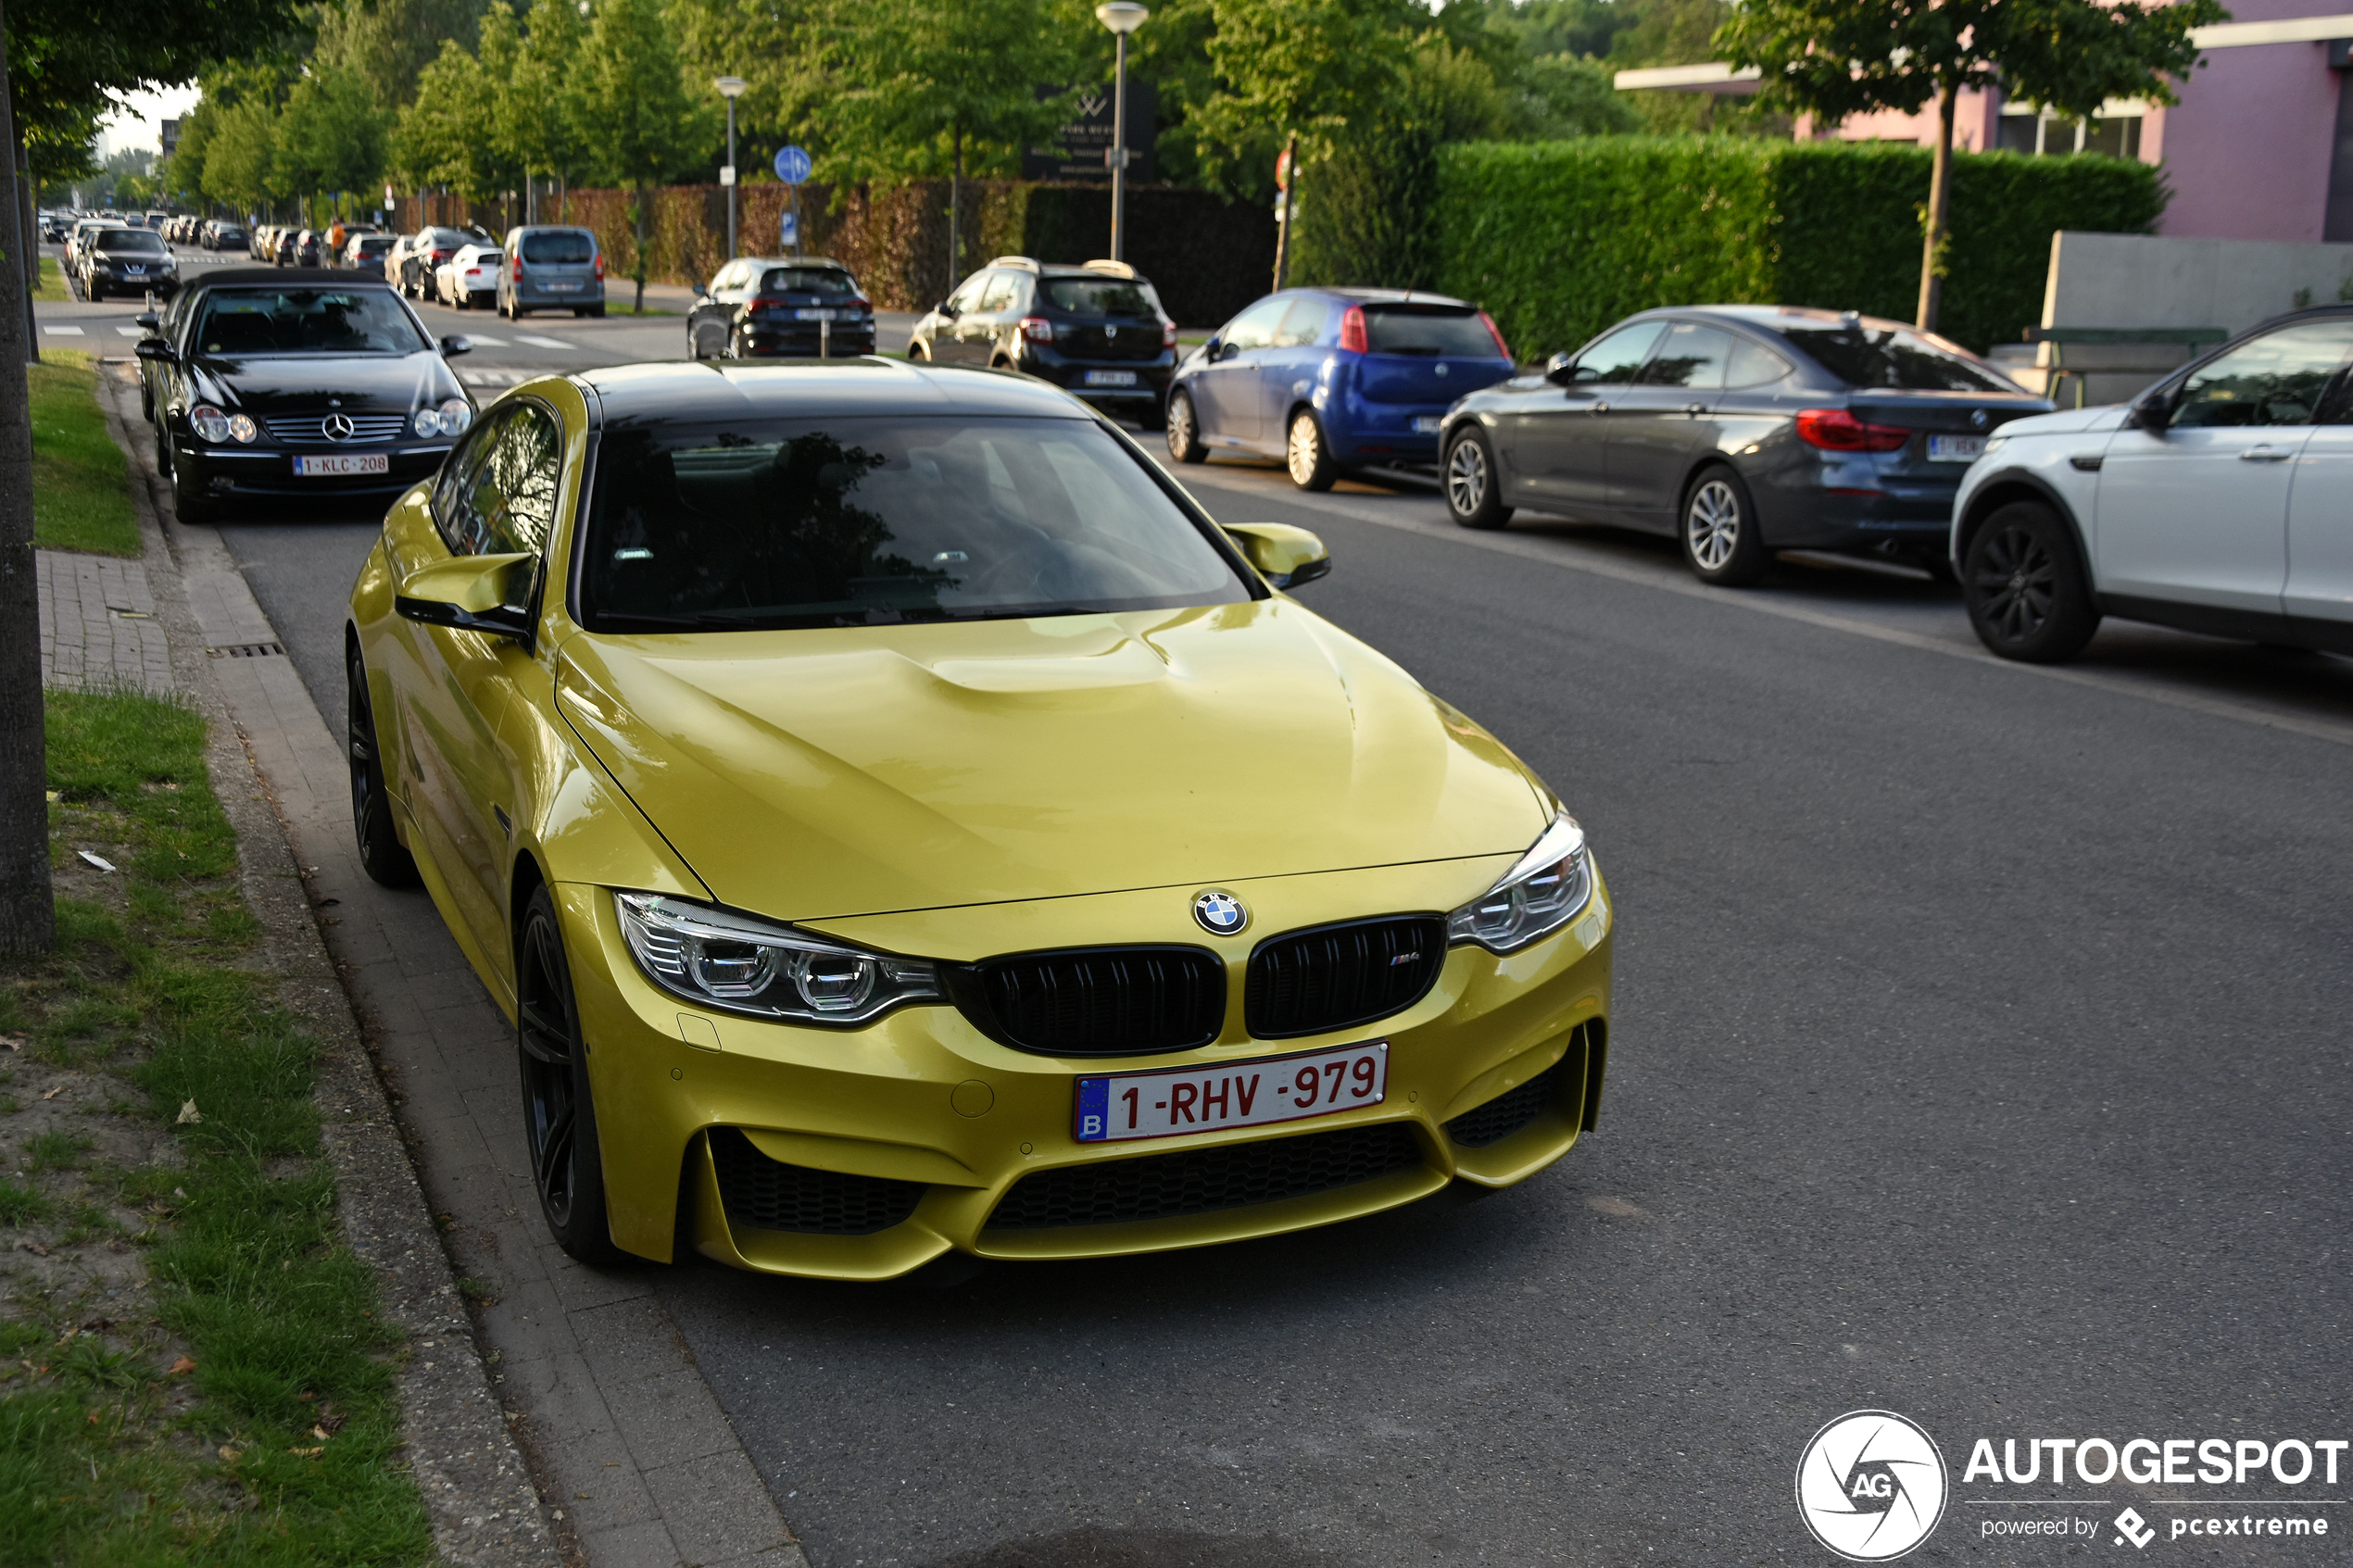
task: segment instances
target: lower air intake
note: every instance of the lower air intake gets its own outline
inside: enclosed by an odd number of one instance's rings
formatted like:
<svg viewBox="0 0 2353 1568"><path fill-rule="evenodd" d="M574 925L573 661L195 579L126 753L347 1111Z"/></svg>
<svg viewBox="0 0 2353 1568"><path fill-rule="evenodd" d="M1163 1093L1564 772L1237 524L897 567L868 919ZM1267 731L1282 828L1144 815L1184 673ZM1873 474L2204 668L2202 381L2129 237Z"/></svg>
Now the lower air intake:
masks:
<svg viewBox="0 0 2353 1568"><path fill-rule="evenodd" d="M1553 1101L1567 1070L1578 1056L1573 1047L1570 1054L1550 1069L1513 1089L1445 1123L1445 1129L1451 1140L1458 1146L1475 1148L1489 1147L1524 1129Z"/></svg>
<svg viewBox="0 0 2353 1568"><path fill-rule="evenodd" d="M1230 1209L1327 1191L1415 1167L1423 1161L1419 1148L1407 1123L1390 1123L1276 1139L1138 1158L1032 1173L1017 1183L993 1212L988 1224L993 1229L1036 1229L1164 1219Z"/></svg>
<svg viewBox="0 0 2353 1568"><path fill-rule="evenodd" d="M923 1184L821 1171L775 1161L764 1155L737 1129L723 1127L711 1130L709 1142L724 1210L731 1224L745 1228L808 1234L859 1236L876 1234L911 1217L925 1190Z"/></svg>

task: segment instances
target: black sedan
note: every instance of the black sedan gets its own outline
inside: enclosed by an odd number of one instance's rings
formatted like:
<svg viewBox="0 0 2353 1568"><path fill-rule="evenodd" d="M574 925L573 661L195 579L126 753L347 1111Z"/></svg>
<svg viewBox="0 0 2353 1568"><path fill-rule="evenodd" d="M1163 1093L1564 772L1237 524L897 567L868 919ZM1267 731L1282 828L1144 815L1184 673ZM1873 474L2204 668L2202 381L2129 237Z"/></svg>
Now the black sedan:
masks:
<svg viewBox="0 0 2353 1568"><path fill-rule="evenodd" d="M738 257L722 269L708 286L699 286L687 322L689 358L772 357L853 357L875 352L875 328L873 304L848 268L830 259Z"/></svg>
<svg viewBox="0 0 2353 1568"><path fill-rule="evenodd" d="M159 233L148 229L107 227L96 231L88 245L84 271L86 298L95 303L111 295L136 295L151 293L169 299L180 286L176 260Z"/></svg>
<svg viewBox="0 0 2353 1568"><path fill-rule="evenodd" d="M1648 310L1617 324L1575 354L1555 354L1542 374L1517 377L1466 397L1450 410L1441 430L1442 470L1449 509L1463 527L1501 528L1517 507L1677 536L1690 568L1705 581L1729 586L1756 582L1777 548L1869 551L1949 576L1944 552L1957 483L1999 424L2052 408L1957 345L1897 322L1803 307L1715 306Z"/></svg>
<svg viewBox="0 0 2353 1568"><path fill-rule="evenodd" d="M433 472L473 417L474 408L444 360L472 347L462 336L435 341L411 309L384 282L341 271L246 268L216 271L192 283L163 319L141 318L151 333L136 345L162 465L173 483L177 516L183 524L208 521L226 503L260 498L389 498Z"/></svg>

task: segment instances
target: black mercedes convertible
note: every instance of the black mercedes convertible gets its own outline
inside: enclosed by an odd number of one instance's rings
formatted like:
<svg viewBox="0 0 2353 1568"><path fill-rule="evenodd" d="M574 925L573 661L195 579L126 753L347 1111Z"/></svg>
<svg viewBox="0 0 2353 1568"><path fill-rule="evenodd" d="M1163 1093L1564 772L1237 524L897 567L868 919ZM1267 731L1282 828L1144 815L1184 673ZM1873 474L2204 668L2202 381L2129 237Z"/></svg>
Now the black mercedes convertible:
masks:
<svg viewBox="0 0 2353 1568"><path fill-rule="evenodd" d="M143 369L143 404L157 431L160 464L173 482L176 513L183 524L209 521L239 499L386 500L434 471L473 417L474 407L445 361L472 348L465 337L435 338L388 285L339 270L225 269L190 281L163 315L139 318L149 333L135 348Z"/></svg>

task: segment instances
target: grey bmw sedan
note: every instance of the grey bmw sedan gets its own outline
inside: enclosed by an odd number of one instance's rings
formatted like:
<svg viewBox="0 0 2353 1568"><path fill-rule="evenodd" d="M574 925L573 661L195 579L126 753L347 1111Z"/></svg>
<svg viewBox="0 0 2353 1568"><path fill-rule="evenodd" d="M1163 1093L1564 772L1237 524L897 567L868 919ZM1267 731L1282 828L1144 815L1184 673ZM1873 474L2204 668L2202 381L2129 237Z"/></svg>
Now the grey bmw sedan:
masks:
<svg viewBox="0 0 2353 1568"><path fill-rule="evenodd" d="M1542 373L1522 375L1464 397L1446 415L1441 433L1442 475L1451 515L1466 528L1502 528L1517 507L1677 536L1688 564L1703 581L1731 586L1757 581L1775 549L1860 550L1907 560L1942 574L1953 501L1961 477L2000 423L2052 408L1959 345L1899 322L1810 308L1707 305L1648 310L1621 321L1575 353L1555 354Z"/></svg>

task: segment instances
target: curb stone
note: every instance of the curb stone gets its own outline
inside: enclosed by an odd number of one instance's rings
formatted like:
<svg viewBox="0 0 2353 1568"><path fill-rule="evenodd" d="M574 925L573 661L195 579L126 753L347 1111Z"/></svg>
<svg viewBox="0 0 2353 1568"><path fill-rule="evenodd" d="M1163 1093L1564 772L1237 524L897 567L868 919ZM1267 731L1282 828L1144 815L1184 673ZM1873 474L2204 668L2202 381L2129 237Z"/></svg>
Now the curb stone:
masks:
<svg viewBox="0 0 2353 1568"><path fill-rule="evenodd" d="M455 1568L557 1568L562 1560L474 1343L461 1297L320 931L283 822L216 674L150 486L151 470L132 441L120 401L121 389L101 366L101 399L111 433L132 459L145 572L169 641L173 682L208 721L208 761L222 807L235 831L244 898L263 927L265 953L281 980L279 996L322 1046L314 1097L323 1114L322 1143L336 1170L338 1219L345 1240L374 1270L384 1311L409 1336L409 1356L395 1375L403 1418L403 1458L418 1480L440 1559Z"/></svg>

